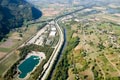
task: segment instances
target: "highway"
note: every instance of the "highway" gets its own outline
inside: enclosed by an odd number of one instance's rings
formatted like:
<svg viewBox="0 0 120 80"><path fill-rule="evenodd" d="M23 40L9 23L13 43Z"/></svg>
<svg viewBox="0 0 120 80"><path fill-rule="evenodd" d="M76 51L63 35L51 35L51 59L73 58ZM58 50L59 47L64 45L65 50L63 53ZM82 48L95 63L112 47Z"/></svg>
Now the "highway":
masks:
<svg viewBox="0 0 120 80"><path fill-rule="evenodd" d="M48 75L57 57L57 55L58 55L61 48L63 44L64 40L64 35L60 27L57 22L59 21L57 20L56 19L55 24L59 34L59 40L50 58L46 64L44 66L44 70L43 70L41 75L39 76L38 80L45 80L45 79Z"/></svg>
<svg viewBox="0 0 120 80"><path fill-rule="evenodd" d="M59 54L59 50L60 52L62 45L63 47L64 40L64 36L63 32L58 24L58 21L63 17L68 16L66 15L71 15L72 14L80 11L86 9L85 8L79 9L74 11L70 13L68 13L64 15L58 17L52 20L55 21L56 29L58 30L59 36L59 40L50 58L46 64L44 65L43 70L41 74L38 79L39 80L45 80L45 79L48 75L50 71L53 66L54 63L56 59L58 54ZM0 63L11 55L10 53L9 55L8 55L1 61L0 62ZM31 39L30 37L29 41ZM50 21L52 21L51 19ZM35 36L35 35L34 34L34 36ZM28 43L28 40L27 41ZM23 44L24 44L24 43L23 42ZM22 46L22 45L21 44L21 46Z"/></svg>
<svg viewBox="0 0 120 80"><path fill-rule="evenodd" d="M64 42L64 34L61 29L59 25L58 26L58 21L63 17L67 16L68 15L72 15L70 14L76 13L85 9L87 8L81 8L83 9L79 9L67 14L60 16L56 18L55 19L55 24L59 34L60 35L58 44L56 46L50 58L46 64L44 65L44 69L38 79L39 80L45 80L48 76L50 72L50 71L53 66L58 54L59 54L59 50L60 51L62 46Z"/></svg>

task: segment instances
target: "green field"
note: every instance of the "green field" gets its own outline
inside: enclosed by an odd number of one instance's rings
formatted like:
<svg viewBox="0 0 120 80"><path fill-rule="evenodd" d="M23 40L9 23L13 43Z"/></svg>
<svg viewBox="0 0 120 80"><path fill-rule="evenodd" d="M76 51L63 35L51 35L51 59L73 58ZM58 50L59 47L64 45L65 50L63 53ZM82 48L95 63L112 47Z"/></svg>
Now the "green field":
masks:
<svg viewBox="0 0 120 80"><path fill-rule="evenodd" d="M10 53L10 56L1 62L3 63L0 63L0 70L1 68L0 72L0 76L1 76L15 63L19 58L18 54L15 53L17 52L15 52L18 47L22 44L24 44L22 43L30 39L32 35L33 35L37 32L40 27L44 27L42 25L42 23L36 23L38 24L33 24L29 25L29 27L28 28L22 27L23 28L19 28L15 31L9 33L11 34L8 34L10 39L13 40L14 44L14 45L8 48L4 48L0 47L0 52L5 52L8 56ZM22 33L23 34L22 37L23 35L22 40L18 40L14 39L14 35L13 37L14 34L17 34ZM4 44L4 42L1 42L1 44ZM18 36L19 38L19 35L15 35Z"/></svg>
<svg viewBox="0 0 120 80"><path fill-rule="evenodd" d="M84 79L89 80L94 80L92 79L99 80L110 80L108 79L114 80L112 79L118 80L119 74L117 73L120 73L120 60L118 56L119 56L120 42L120 25L117 24L110 21L105 20L107 21L101 19L100 17L98 21L89 21L90 19L94 17L90 16L89 17L85 16L87 17L82 17L81 22L76 22L75 23L74 18L71 20L65 21L65 23L60 23L60 25L64 26L67 30L67 41L69 45L71 39L75 36L79 38L80 40L79 44L74 48L70 49L71 46L70 45L65 48L69 49L68 53L66 50L63 56L67 56L67 58L65 58L63 57L57 66L57 67L52 78L52 80L58 80L60 79L62 80L66 79L71 80L77 80L81 79L84 80ZM84 20L88 20L87 25L84 22ZM66 74L64 77L64 75L60 75L59 73ZM62 64L61 61L66 61L66 62ZM65 70L63 71L64 72L59 71L63 69ZM77 18L80 17L82 16L77 16ZM66 67L65 69L63 67L65 66ZM58 78L59 76L59 79Z"/></svg>

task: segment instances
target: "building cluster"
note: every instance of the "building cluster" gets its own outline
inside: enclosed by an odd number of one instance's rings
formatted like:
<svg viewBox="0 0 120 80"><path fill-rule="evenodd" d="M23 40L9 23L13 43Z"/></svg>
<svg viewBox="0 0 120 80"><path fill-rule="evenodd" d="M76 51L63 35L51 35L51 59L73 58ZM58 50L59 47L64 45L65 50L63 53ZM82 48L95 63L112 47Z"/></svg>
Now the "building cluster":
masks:
<svg viewBox="0 0 120 80"><path fill-rule="evenodd" d="M55 37L56 33L56 28L54 22L52 22L48 25L50 25L50 30L51 28L50 32L49 37Z"/></svg>
<svg viewBox="0 0 120 80"><path fill-rule="evenodd" d="M36 34L33 38L32 36L32 39L25 44L27 45L34 44L42 46L47 45L51 45L54 40L55 36L56 38L57 31L54 21L53 21L49 23L44 27L37 33Z"/></svg>

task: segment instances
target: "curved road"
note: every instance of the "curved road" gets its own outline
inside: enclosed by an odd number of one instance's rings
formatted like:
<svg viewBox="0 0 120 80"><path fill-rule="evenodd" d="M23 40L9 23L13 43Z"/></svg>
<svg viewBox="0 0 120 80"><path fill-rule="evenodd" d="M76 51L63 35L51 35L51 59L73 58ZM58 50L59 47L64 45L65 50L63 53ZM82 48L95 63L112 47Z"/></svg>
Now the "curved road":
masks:
<svg viewBox="0 0 120 80"><path fill-rule="evenodd" d="M57 20L56 19L55 24L57 29L60 37L59 36L59 40L51 56L49 60L44 66L44 70L43 70L41 75L40 75L38 80L45 80L49 73L57 57L57 55L58 55L61 48L63 44L64 40L64 35L60 27L57 22L59 21Z"/></svg>
<svg viewBox="0 0 120 80"><path fill-rule="evenodd" d="M38 79L39 80L45 80L46 78L46 76L47 78L49 74L51 69L53 66L58 54L59 54L59 52L64 42L64 35L59 25L58 26L58 21L63 17L67 16L68 15L72 15L70 14L76 13L85 9L89 7L84 7L86 8L79 9L74 11L60 16L55 18L55 21L56 27L60 36L60 37L59 41L54 50L48 62L44 65L44 69Z"/></svg>

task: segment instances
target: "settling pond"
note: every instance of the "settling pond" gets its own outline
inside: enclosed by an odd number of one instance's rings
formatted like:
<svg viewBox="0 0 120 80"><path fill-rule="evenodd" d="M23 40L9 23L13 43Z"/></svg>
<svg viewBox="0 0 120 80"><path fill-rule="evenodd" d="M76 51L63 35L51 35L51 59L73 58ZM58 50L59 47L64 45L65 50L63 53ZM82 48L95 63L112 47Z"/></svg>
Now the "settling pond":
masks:
<svg viewBox="0 0 120 80"><path fill-rule="evenodd" d="M40 60L39 56L32 56L34 55L31 56L28 58L18 66L18 70L19 69L21 73L20 72L19 78L25 78L27 75L28 74L36 67L36 64L37 66Z"/></svg>

